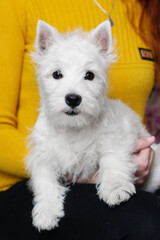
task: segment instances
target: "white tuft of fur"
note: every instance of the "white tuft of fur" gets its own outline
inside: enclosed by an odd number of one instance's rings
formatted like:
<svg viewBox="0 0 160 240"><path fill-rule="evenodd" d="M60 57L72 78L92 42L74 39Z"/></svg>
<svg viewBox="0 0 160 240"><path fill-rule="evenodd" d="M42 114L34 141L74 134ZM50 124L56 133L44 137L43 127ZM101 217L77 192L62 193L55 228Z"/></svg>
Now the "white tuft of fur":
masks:
<svg viewBox="0 0 160 240"><path fill-rule="evenodd" d="M106 97L107 83L106 75L109 67L115 60L111 31L111 27L109 21L103 22L99 26L88 33L78 30L64 34L60 34L57 30L43 21L38 21L37 34L35 45L36 52L32 53L32 57L37 67L37 77L41 102L37 121L30 136L29 146L30 150L26 160L26 167L31 176L29 183L34 195L34 207L32 212L33 224L38 230L48 230L53 229L58 226L59 220L65 215L63 206L68 188L59 182L61 178L66 179L67 177L75 183L78 179L83 181L87 179L90 174L97 173L97 189L100 199L102 199L110 206L118 205L122 202L127 201L135 191L134 185L136 166L132 159L132 154L135 149L135 144L139 136L148 137L149 135L137 114L119 100L111 100ZM153 192L160 184L160 178L158 172L160 172L160 147L156 145L156 159L145 189ZM81 97L81 102L73 106L65 101L68 94ZM55 79L52 74L58 71L61 75L60 79ZM85 77L88 72L92 73L94 77L92 80Z"/></svg>

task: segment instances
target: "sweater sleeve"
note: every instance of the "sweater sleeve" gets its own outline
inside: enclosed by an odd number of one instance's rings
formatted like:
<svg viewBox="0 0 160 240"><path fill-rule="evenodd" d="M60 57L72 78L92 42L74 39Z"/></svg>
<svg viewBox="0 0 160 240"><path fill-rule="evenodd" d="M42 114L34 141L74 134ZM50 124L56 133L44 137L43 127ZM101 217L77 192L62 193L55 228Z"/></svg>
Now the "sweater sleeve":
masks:
<svg viewBox="0 0 160 240"><path fill-rule="evenodd" d="M23 58L25 46L25 25L24 12L22 6L22 2L13 0L0 0L0 32L1 30L0 39L0 171L21 177L26 177L27 175L22 159L24 158L26 150L25 138L24 134L17 130L17 118L19 95L20 93L21 77L23 65Z"/></svg>

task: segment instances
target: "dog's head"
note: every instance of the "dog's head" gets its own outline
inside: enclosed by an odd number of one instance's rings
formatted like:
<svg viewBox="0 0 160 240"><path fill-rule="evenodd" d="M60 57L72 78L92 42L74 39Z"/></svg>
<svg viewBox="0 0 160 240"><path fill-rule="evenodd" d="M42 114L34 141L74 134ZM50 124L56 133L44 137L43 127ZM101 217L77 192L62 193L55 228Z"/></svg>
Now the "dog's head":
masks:
<svg viewBox="0 0 160 240"><path fill-rule="evenodd" d="M80 128L85 126L98 119L104 106L104 102L106 97L106 88L107 84L106 79L107 69L108 65L114 61L113 47L110 22L106 21L100 24L99 26L88 33L84 32L79 29L65 34L59 34L55 28L44 22L39 20L37 27L37 33L35 45L36 53L33 53L32 56L37 65L37 71L41 102L41 106L51 120L56 126L65 127L76 127Z"/></svg>

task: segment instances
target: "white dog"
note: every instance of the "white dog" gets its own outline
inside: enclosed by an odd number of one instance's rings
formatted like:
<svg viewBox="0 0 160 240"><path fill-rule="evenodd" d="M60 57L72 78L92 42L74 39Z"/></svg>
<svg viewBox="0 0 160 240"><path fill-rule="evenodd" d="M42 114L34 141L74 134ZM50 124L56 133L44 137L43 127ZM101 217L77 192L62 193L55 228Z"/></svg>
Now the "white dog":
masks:
<svg viewBox="0 0 160 240"><path fill-rule="evenodd" d="M33 59L37 65L37 70L39 89L41 100L39 114L37 121L31 135L30 146L30 152L27 157L26 166L31 176L30 181L30 185L34 194L34 207L32 213L33 221L33 225L40 230L46 229L49 230L58 226L58 222L64 215L63 205L67 187L60 183L60 179L69 176L74 183L77 179L86 180L90 174L97 172L97 189L99 197L105 201L109 206L119 205L122 201L127 201L135 191L134 185L136 166L132 159L132 154L135 149L135 144L139 136L147 137L150 135L142 124L138 115L119 100L111 100L106 97L106 89L107 85L106 80L107 68L114 60L113 47L110 24L107 20L87 34L79 30L61 35L56 29L44 22L38 21L37 32L35 47L37 52L32 54ZM159 150L156 150L156 155L149 179L146 183L145 189L149 191L155 191L160 185L160 153L157 157ZM157 145L153 148L156 149Z"/></svg>

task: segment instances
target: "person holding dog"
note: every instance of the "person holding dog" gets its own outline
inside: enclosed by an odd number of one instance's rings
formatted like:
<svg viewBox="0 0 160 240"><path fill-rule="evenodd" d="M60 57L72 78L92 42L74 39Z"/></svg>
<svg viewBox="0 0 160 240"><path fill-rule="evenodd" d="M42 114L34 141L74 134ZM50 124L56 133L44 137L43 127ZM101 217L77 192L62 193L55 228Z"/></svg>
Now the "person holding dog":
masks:
<svg viewBox="0 0 160 240"><path fill-rule="evenodd" d="M78 183L73 186L67 196L65 208L66 216L60 223L60 227L52 231L40 233L32 227L31 213L32 205L32 196L23 180L29 177L24 166L23 159L27 153L26 146L26 137L29 133L28 128L32 128L36 120L39 99L35 76L35 71L28 53L33 49L37 20L41 19L56 27L62 32L72 28L83 26L88 31L106 19L106 15L98 7L94 1L79 1L71 0L67 2L63 0L57 1L40 1L11 0L0 2L1 10L1 53L0 58L2 69L1 68L0 108L0 190L0 235L2 239L21 239L23 233L23 239L61 239L65 238L72 239L86 239L90 238L97 239L128 239L159 239L160 219L160 210L159 197L149 193L139 191L126 203L114 209L108 207L97 198L94 184L97 180L92 175L86 183ZM120 98L131 107L145 120L145 105L155 82L155 75L158 84L159 78L159 60L158 43L159 39L157 14L155 10L160 8L158 1L154 0L151 7L148 1L137 1L134 6L136 10L136 16L134 24L130 19L133 1L129 4L124 1L108 1L102 0L100 5L106 10L113 25L113 34L116 38L120 56L118 62L113 66L108 75L110 88L108 94L112 98ZM134 158L138 164L137 173L137 184L142 184L147 177L154 157L154 152L150 147L155 141L154 136L147 139L140 138L135 149ZM139 23L139 19L143 29L137 27ZM149 31L149 40L145 35ZM145 28L151 24L151 28ZM135 224L139 225L135 230ZM139 35L137 29L141 30Z"/></svg>

